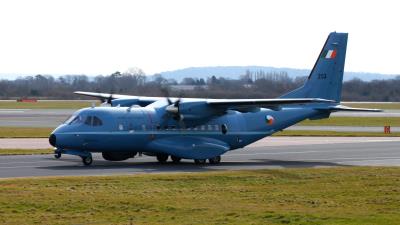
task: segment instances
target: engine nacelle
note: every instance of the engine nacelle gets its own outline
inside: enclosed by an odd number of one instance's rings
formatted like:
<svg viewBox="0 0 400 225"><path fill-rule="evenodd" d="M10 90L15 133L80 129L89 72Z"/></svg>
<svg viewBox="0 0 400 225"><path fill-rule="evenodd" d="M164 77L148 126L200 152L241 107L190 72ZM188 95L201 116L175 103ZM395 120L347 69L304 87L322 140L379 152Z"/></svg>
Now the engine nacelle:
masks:
<svg viewBox="0 0 400 225"><path fill-rule="evenodd" d="M222 114L226 111L224 110L218 110L218 109L214 107L210 107L206 102L207 101L199 101L197 102L184 102L180 103L179 108L179 113L183 118L183 120L191 121L192 120L205 120L210 118L211 117Z"/></svg>
<svg viewBox="0 0 400 225"><path fill-rule="evenodd" d="M139 105L139 103L140 103L138 98L122 98L120 99L116 99L111 101L111 106L113 106L114 107L120 105L118 106L125 107L129 107L133 105Z"/></svg>
<svg viewBox="0 0 400 225"><path fill-rule="evenodd" d="M112 161L121 161L126 160L130 158L132 158L138 153L136 152L102 152L102 155L105 160Z"/></svg>

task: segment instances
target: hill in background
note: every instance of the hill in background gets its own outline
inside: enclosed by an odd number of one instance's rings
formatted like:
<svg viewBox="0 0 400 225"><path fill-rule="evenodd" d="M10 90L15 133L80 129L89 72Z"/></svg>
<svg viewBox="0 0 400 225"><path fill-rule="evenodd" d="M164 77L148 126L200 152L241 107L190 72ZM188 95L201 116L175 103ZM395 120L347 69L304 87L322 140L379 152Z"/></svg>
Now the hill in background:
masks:
<svg viewBox="0 0 400 225"><path fill-rule="evenodd" d="M258 66L218 66L216 67L192 67L176 70L163 72L159 73L166 79L176 79L179 83L184 77L199 78L205 78L213 76L220 77L224 77L232 79L238 79L240 76L245 74L247 70L252 72L263 71L267 73L274 73L286 72L288 76L292 78L304 76L308 76L311 70L305 69L281 68ZM353 78L358 78L364 81L378 80L387 79L392 79L400 75L386 74L374 73L352 72L345 72L344 79L345 81L355 79Z"/></svg>

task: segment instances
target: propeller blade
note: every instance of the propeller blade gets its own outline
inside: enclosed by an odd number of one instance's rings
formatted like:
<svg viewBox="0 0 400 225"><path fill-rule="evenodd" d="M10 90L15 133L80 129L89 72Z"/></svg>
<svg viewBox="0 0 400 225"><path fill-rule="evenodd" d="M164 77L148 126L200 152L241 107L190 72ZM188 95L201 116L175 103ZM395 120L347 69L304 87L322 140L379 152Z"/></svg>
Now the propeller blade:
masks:
<svg viewBox="0 0 400 225"><path fill-rule="evenodd" d="M113 93L112 95L111 93L107 99L107 103L111 105L112 103L113 98L112 97Z"/></svg>
<svg viewBox="0 0 400 225"><path fill-rule="evenodd" d="M174 106L179 108L179 106L181 99L179 98L176 102L175 100Z"/></svg>

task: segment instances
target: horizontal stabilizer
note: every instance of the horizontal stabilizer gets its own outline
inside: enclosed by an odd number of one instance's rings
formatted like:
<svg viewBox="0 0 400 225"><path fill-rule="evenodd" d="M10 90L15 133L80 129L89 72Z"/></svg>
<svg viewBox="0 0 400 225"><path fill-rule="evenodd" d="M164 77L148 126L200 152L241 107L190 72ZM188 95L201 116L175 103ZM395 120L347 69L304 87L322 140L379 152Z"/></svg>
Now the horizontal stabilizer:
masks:
<svg viewBox="0 0 400 225"><path fill-rule="evenodd" d="M332 112L342 111L346 111L363 112L380 112L384 111L380 109L376 109L360 108L355 108L342 105L337 105L333 106L329 106L324 108L317 108L315 109L322 110L328 110Z"/></svg>

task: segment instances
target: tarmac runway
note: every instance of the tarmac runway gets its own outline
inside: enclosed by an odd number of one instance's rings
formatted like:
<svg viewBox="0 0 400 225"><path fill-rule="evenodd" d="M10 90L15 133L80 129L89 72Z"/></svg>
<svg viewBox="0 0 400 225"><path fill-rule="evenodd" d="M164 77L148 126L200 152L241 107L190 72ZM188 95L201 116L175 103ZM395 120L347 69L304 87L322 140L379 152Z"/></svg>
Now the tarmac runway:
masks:
<svg viewBox="0 0 400 225"><path fill-rule="evenodd" d="M88 167L82 165L79 157L63 155L61 159L56 160L52 155L1 156L0 157L0 178L15 177L48 176L97 175L126 174L179 172L200 172L224 170L289 168L300 167L360 166L400 166L400 138L363 138L341 137L268 137L245 148L229 152L222 156L222 162L218 165L196 165L190 160L185 160L181 163L177 164L170 163L162 164L157 163L154 157L143 156L120 162L111 162L103 160L99 154L94 154L94 163Z"/></svg>

